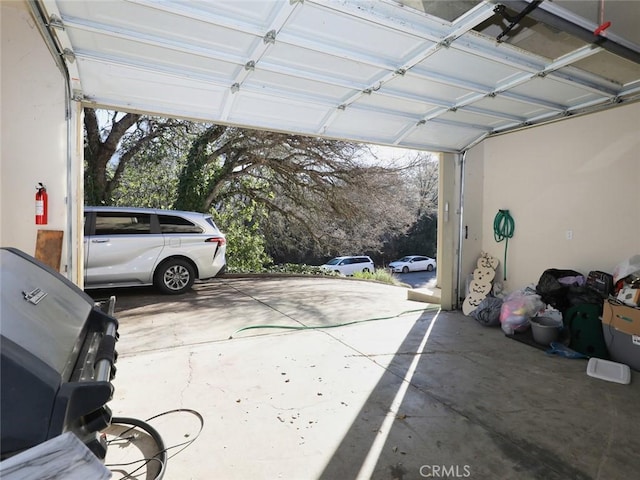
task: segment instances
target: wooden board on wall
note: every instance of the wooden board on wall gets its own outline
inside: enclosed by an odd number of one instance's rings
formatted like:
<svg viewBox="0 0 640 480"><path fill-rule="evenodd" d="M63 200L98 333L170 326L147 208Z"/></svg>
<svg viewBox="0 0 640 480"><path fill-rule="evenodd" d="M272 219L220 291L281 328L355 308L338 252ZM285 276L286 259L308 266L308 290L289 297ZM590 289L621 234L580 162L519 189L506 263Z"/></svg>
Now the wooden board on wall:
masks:
<svg viewBox="0 0 640 480"><path fill-rule="evenodd" d="M62 251L63 231L55 230L38 230L37 237L35 254L35 258L45 264L57 271L60 270L61 257Z"/></svg>

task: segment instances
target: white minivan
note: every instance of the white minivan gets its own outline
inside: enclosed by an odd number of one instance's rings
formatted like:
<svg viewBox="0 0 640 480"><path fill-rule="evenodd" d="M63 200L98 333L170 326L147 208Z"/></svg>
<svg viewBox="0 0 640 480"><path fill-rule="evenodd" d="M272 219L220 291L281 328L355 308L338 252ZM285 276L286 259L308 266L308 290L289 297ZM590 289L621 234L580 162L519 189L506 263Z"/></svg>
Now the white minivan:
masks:
<svg viewBox="0 0 640 480"><path fill-rule="evenodd" d="M164 293L173 294L183 293L192 286L195 280L211 278L223 272L226 266L226 239L209 214L169 210L121 207L84 207L84 243L85 289L105 287L154 285Z"/></svg>
<svg viewBox="0 0 640 480"><path fill-rule="evenodd" d="M352 275L357 272L374 272L375 269L374 264L371 258L367 256L343 256L339 257L336 257L330 260L325 264L320 267L324 269L345 275Z"/></svg>

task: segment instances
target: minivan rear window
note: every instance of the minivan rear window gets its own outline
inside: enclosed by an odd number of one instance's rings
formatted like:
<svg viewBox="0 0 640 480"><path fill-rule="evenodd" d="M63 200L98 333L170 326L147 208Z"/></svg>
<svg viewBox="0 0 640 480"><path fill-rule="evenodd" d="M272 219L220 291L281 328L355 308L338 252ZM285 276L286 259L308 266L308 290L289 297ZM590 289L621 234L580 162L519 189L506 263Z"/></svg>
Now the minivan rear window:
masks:
<svg viewBox="0 0 640 480"><path fill-rule="evenodd" d="M208 217L205 217L206 222L208 223L217 230L218 230L218 228L213 219L211 216L206 216Z"/></svg>
<svg viewBox="0 0 640 480"><path fill-rule="evenodd" d="M171 215L158 215L161 233L189 233L198 234L203 233L203 229L201 227L194 224L188 220L182 217Z"/></svg>

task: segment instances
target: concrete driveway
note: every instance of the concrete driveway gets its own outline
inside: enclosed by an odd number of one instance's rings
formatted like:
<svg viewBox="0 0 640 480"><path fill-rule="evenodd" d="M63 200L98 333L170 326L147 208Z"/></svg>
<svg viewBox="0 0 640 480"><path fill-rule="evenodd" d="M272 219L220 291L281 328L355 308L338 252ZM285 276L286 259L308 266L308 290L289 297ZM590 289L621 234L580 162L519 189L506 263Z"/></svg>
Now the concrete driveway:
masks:
<svg viewBox="0 0 640 480"><path fill-rule="evenodd" d="M132 293L117 291L116 315L121 323L115 394L111 406L115 415L145 419L171 411L149 422L160 432L172 458L167 461L165 479L417 479L421 478L528 479L591 479L632 478L640 469L640 440L636 433L640 412L632 406L640 394L636 372L631 385L618 385L585 376L586 362L549 356L539 350L505 338L499 329L489 329L456 312L441 312L424 303L408 301L405 288L346 279L310 278L225 278L197 285L192 292L180 297L161 296L146 288ZM142 464L117 465L153 455L153 447L143 447L144 434L122 441L113 441L106 460L119 479ZM153 461L147 475L134 478L152 478ZM258 326L279 326L297 328L290 330Z"/></svg>
<svg viewBox="0 0 640 480"><path fill-rule="evenodd" d="M435 287L436 283L436 272L435 270L431 272L425 271L421 271L405 273L394 273L393 275L397 278L399 282L409 285L413 288L431 288Z"/></svg>

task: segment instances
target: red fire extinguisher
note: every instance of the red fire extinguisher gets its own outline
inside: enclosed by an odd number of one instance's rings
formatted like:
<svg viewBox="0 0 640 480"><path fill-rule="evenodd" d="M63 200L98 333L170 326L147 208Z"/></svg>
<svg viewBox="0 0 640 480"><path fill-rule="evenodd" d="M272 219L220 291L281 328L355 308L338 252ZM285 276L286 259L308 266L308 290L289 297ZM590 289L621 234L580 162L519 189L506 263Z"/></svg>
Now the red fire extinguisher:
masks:
<svg viewBox="0 0 640 480"><path fill-rule="evenodd" d="M35 225L46 225L48 221L48 195L45 186L40 182L36 188L37 190L35 197L36 206L35 217Z"/></svg>

